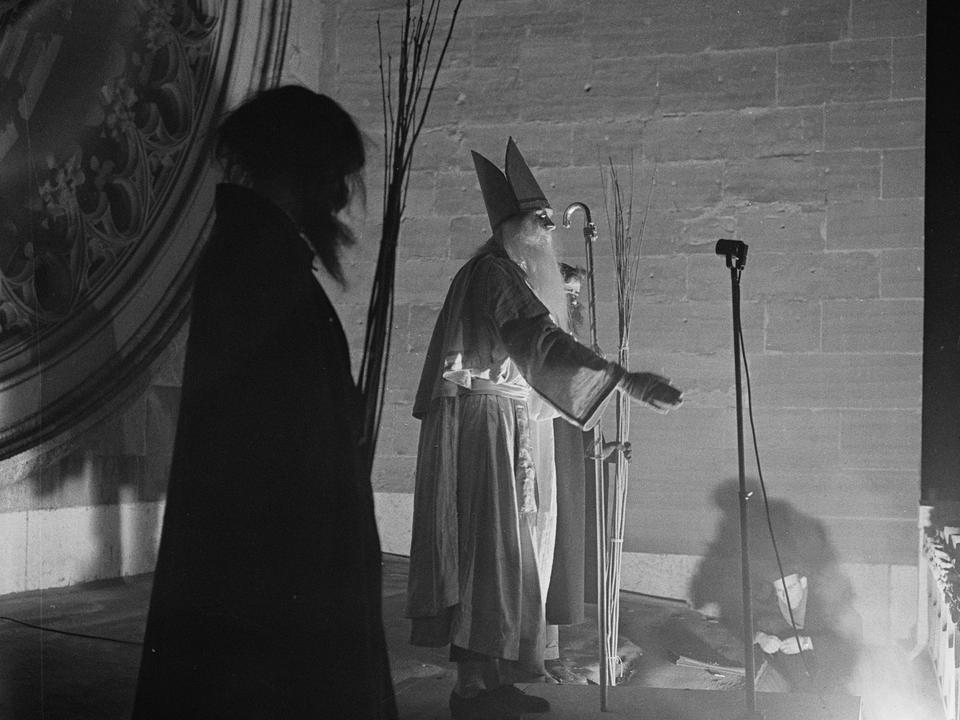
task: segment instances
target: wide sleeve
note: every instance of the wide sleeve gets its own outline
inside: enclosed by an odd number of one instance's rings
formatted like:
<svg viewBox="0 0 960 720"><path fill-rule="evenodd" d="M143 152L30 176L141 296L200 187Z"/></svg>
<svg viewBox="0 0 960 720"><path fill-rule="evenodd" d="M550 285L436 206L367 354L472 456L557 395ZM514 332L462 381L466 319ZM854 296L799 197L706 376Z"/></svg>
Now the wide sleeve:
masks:
<svg viewBox="0 0 960 720"><path fill-rule="evenodd" d="M553 322L547 309L527 284L518 268L506 262L494 265L486 280L488 308L507 352L529 384L564 416L583 427L589 428L598 422L605 402L615 390L625 371L617 365L608 361L580 343Z"/></svg>
<svg viewBox="0 0 960 720"><path fill-rule="evenodd" d="M611 396L624 374L622 368L606 360L579 343L546 317L534 321L520 320L509 323L502 330L505 343L512 358L529 384L565 416L584 428L590 428L598 422L606 401Z"/></svg>

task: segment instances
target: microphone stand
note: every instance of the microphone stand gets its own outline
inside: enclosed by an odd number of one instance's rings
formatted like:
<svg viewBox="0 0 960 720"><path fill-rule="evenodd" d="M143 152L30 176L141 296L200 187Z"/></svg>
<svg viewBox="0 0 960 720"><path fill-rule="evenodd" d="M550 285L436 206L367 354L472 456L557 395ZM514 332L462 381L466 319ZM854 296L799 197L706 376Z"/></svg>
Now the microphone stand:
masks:
<svg viewBox="0 0 960 720"><path fill-rule="evenodd" d="M607 544L606 511L606 492L601 431L598 423L593 429L596 520L597 592L597 608L600 655L599 666L601 697L601 711L606 713L610 681L608 669L607 636L609 632L607 618L609 601L606 582L607 574L606 548ZM603 356L598 341L598 327L596 313L596 301L593 244L597 238L596 226L592 221L589 208L584 203L576 202L567 207L563 214L562 221L563 226L569 228L572 215L579 209L583 211L585 217L583 231L587 269L587 285L590 316L590 328L592 348L596 354Z"/></svg>
<svg viewBox="0 0 960 720"><path fill-rule="evenodd" d="M755 668L753 645L754 634L751 601L751 591L749 565L748 510L747 503L753 492L747 492L745 478L741 361L740 275L745 265L748 246L741 241L720 239L715 248L716 254L725 256L726 266L730 269L731 283L735 382L739 487L739 517L740 525L743 629L746 713L743 720L763 720L763 715L756 709Z"/></svg>

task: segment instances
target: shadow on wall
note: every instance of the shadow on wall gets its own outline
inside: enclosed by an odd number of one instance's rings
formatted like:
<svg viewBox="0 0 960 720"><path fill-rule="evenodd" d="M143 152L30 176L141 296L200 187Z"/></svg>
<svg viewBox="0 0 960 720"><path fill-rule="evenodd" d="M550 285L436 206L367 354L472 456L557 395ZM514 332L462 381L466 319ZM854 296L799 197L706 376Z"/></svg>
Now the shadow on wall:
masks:
<svg viewBox="0 0 960 720"><path fill-rule="evenodd" d="M228 56L219 57L220 33L231 33L241 14L195 3L175 3L176 11L166 12L135 0L111 3L82 3L67 13L62 2L8 2L11 23L0 36L0 233L0 347L2 351L0 421L6 461L0 470L0 512L8 513L0 539L16 548L0 555L0 592L46 587L153 570L169 453L163 414L173 403L163 387L136 398L122 396L135 392L183 311L194 248L207 214L205 176L196 170L206 163L204 133L218 106Z"/></svg>
<svg viewBox="0 0 960 720"><path fill-rule="evenodd" d="M748 483L747 492L754 491L748 506L748 541L754 638L768 663L794 692L847 692L854 677L862 639L861 620L853 605L854 595L851 582L840 572L835 551L828 538L824 525L817 519L803 513L784 500L769 500L769 526L761 493L754 483ZM717 533L691 582L690 595L693 606L708 616L716 617L738 637L743 637L739 487L737 479L721 482L714 493L714 501L721 512ZM797 629L795 633L791 625L791 613ZM803 651L797 650L798 635ZM770 525L777 545L771 540ZM781 581L780 567L786 582Z"/></svg>
<svg viewBox="0 0 960 720"><path fill-rule="evenodd" d="M152 572L155 566L180 395L179 386L153 385L88 429L70 438L38 460L28 477L30 538L27 588L63 586L80 582Z"/></svg>
<svg viewBox="0 0 960 720"><path fill-rule="evenodd" d="M22 480L25 493L18 504L11 494L11 502L29 513L26 532L28 560L26 585L15 589L62 586L86 581L152 572L155 565L180 401L180 381L186 330L182 330L141 380L151 383L111 410L95 424L60 438L57 445L34 460ZM99 336L109 343L110 333Z"/></svg>
<svg viewBox="0 0 960 720"><path fill-rule="evenodd" d="M31 479L34 502L30 503L33 547L29 547L28 587L53 587L128 574L142 563L131 559L143 552L137 546L140 538L149 537L149 527L142 527L138 504L144 471L142 401L138 399L131 411L112 413L94 427L62 440L60 445L41 457ZM103 333L98 340L106 348L116 351L112 333ZM41 408L51 401L45 384L41 384ZM149 566L156 560L154 551Z"/></svg>

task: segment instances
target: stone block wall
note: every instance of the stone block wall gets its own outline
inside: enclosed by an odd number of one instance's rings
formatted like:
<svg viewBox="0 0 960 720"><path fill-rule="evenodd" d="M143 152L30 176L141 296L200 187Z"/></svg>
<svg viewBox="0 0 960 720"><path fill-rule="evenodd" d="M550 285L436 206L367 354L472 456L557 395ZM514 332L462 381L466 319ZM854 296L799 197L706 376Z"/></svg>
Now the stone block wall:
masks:
<svg viewBox="0 0 960 720"><path fill-rule="evenodd" d="M473 149L501 163L507 136L514 136L558 213L575 200L591 206L601 231L597 252L601 345L611 354L616 348L616 310L600 166L612 159L624 179L633 163L635 209L648 205L631 343L631 366L664 372L686 391L685 406L665 417L634 410L627 546L634 567L660 567L667 556L680 577L688 575L722 522L715 493L737 474L729 273L712 249L718 237L737 238L751 247L742 279L744 340L759 453L768 494L823 525L838 557L862 583L863 614L885 637L909 633L912 567L916 562L921 408L925 3L916 1L832 0L769 2L497 0L465 2L416 155L399 252L395 322L388 394L374 483L381 496L381 531L405 553L418 427L409 412L429 333L451 276L489 232L470 156ZM394 52L403 2L383 0L327 3L323 35L326 52L319 85L353 112L371 137L367 213L355 218L364 235L348 266L352 289L335 295L355 350L362 345L363 317L379 234L382 153L377 24ZM583 265L578 216L574 228L555 233L564 259ZM685 581L653 571L632 581L652 592L651 577L673 593ZM748 476L756 483L757 472L748 437Z"/></svg>
<svg viewBox="0 0 960 720"><path fill-rule="evenodd" d="M601 231L597 251L601 345L612 354L616 344L616 311L600 167L611 158L625 178L632 158L637 209L648 203L630 365L663 372L687 392L684 408L667 416L634 410L624 586L659 594L679 596L723 519L716 495L737 474L729 274L712 247L720 237L741 239L751 247L742 280L744 338L760 457L769 494L822 525L859 591L861 612L874 640L908 636L914 611L921 398L925 3L920 0L651 0L466 0L416 153L399 251L395 319L387 399L374 478L381 534L388 552L407 553L418 424L409 413L430 330L452 275L489 233L469 150L501 163L507 136L516 138L558 213L575 200L590 205ZM151 570L176 414L182 335L139 396L61 451L3 462L4 507L0 507L0 593ZM383 145L376 22L395 53L403 0L297 0L287 50L288 78L328 92L352 112L369 135L368 204L351 215L362 241L345 259L350 290L331 289L359 363L368 293L376 259ZM578 214L571 229L555 233L564 259L583 265ZM748 476L757 475L748 444Z"/></svg>

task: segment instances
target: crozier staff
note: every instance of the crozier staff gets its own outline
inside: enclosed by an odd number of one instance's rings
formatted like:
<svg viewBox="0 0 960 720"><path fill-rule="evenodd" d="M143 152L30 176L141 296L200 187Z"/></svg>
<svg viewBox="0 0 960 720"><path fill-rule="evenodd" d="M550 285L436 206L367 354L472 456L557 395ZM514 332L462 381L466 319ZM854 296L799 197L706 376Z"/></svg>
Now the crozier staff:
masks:
<svg viewBox="0 0 960 720"><path fill-rule="evenodd" d="M597 422L607 399L618 390L655 409L665 411L680 404L682 393L656 374L630 372L592 352L566 332L566 298L552 238L552 209L512 139L506 149L505 173L476 152L473 157L493 235L454 278L433 332L414 405L414 415L422 420L417 467L407 613L412 620L414 645L451 646L450 659L457 663L457 685L450 699L453 718L509 718L550 709L545 700L523 694L513 683L543 676L545 635L544 601L550 578L556 515L550 511L555 489L552 419L558 415L585 428Z"/></svg>

